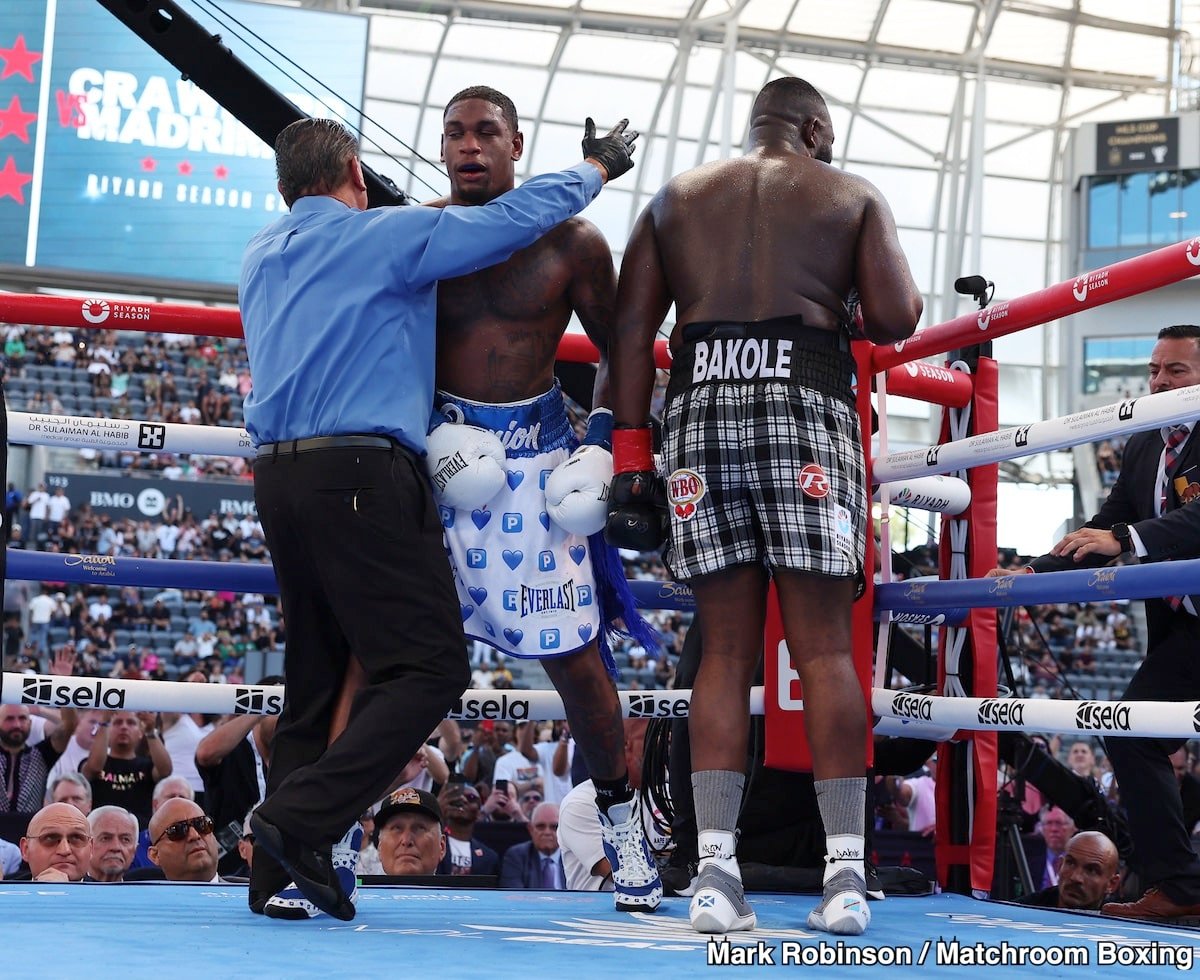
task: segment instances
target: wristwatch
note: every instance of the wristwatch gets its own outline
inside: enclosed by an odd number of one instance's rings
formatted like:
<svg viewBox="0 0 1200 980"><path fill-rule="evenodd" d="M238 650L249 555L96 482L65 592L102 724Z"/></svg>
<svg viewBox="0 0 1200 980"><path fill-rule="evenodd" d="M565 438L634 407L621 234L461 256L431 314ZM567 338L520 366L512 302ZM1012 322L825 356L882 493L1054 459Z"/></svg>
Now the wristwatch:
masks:
<svg viewBox="0 0 1200 980"><path fill-rule="evenodd" d="M1133 545L1130 527L1128 523L1118 522L1111 526L1110 531L1120 546L1122 553L1133 552Z"/></svg>

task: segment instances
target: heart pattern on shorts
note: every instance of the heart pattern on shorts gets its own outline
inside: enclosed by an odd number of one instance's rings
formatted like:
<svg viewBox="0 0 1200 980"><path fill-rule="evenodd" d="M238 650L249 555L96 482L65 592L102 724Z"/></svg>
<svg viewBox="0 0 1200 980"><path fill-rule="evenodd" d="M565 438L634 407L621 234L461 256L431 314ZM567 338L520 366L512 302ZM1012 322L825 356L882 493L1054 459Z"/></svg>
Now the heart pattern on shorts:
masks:
<svg viewBox="0 0 1200 980"><path fill-rule="evenodd" d="M506 479L510 490L516 490L518 486L522 483L525 475L523 471L517 470L508 470L506 473Z"/></svg>
<svg viewBox="0 0 1200 980"><path fill-rule="evenodd" d="M539 520L545 529L549 530L550 521L549 516L547 512L540 512L539 515Z"/></svg>
<svg viewBox="0 0 1200 980"><path fill-rule="evenodd" d="M477 529L481 530L489 523L493 513L485 507L483 508L472 510L472 520Z"/></svg>
<svg viewBox="0 0 1200 980"><path fill-rule="evenodd" d="M464 622L472 615L475 607L469 604L460 604L460 610L462 618Z"/></svg>
<svg viewBox="0 0 1200 980"><path fill-rule="evenodd" d="M469 587L467 591L476 604L481 606L484 602L488 594L487 589L480 587Z"/></svg>
<svg viewBox="0 0 1200 980"><path fill-rule="evenodd" d="M575 563L576 565L580 565L586 556L586 548L582 545L572 545L568 550L571 558Z"/></svg>
<svg viewBox="0 0 1200 980"><path fill-rule="evenodd" d="M592 628L591 624L581 624L578 628L578 633L582 641L586 643L591 637L593 628Z"/></svg>
<svg viewBox="0 0 1200 980"><path fill-rule="evenodd" d="M524 635L523 630L516 628L505 628L503 632L506 640L513 646L519 646Z"/></svg>
<svg viewBox="0 0 1200 980"><path fill-rule="evenodd" d="M485 622L484 625L485 630L489 636L495 638L495 629L493 625L489 622Z"/></svg>
<svg viewBox="0 0 1200 980"><path fill-rule="evenodd" d="M502 555L503 559L510 569L514 570L520 565L523 560L524 555L521 550L515 550L505 549Z"/></svg>

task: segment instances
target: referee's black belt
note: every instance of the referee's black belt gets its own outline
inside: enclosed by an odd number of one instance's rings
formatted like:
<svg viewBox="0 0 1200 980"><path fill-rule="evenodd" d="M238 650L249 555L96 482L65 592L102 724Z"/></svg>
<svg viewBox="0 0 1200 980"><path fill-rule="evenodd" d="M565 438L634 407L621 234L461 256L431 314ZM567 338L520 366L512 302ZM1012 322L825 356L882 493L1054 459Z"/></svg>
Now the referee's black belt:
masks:
<svg viewBox="0 0 1200 980"><path fill-rule="evenodd" d="M269 443L264 443L257 448L256 458L271 457L333 449L364 449L393 450L401 448L399 443L388 436L365 435L323 436Z"/></svg>

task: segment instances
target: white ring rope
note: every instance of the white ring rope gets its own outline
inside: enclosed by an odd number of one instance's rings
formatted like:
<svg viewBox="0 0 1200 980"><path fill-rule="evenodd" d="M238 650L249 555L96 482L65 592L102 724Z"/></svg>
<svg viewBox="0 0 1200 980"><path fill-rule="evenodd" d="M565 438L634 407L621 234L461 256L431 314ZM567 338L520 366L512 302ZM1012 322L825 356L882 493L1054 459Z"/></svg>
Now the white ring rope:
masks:
<svg viewBox="0 0 1200 980"><path fill-rule="evenodd" d="M1195 737L1200 730L1200 702L1120 702L942 697L875 688L872 695L872 711L880 720L874 730L881 734L901 734L925 738L945 738L957 730L1028 731L1152 737ZM211 714L277 714L282 708L284 686L216 684L8 673L0 674L0 703L135 711L166 711ZM467 690L447 717L462 720L556 720L565 717L561 698L554 690ZM688 718L692 690L619 691L622 715L631 718ZM760 685L750 690L750 714L764 714L764 690Z"/></svg>
<svg viewBox="0 0 1200 980"><path fill-rule="evenodd" d="M187 453L250 458L255 451L248 432L243 428L148 421L131 419L91 418L86 416L38 414L8 411L9 442L19 444L148 452Z"/></svg>
<svg viewBox="0 0 1200 980"><path fill-rule="evenodd" d="M875 480L888 481L954 471L973 466L993 463L1156 428L1178 422L1193 421L1200 413L1200 385L1142 396L1073 414L886 456L875 461L873 471Z"/></svg>

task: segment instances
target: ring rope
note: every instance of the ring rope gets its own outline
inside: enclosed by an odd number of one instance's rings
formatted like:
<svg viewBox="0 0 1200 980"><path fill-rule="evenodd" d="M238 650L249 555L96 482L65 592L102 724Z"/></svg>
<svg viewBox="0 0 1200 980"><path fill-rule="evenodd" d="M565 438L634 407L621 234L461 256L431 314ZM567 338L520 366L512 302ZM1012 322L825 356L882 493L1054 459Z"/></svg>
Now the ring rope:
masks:
<svg viewBox="0 0 1200 980"><path fill-rule="evenodd" d="M871 372L991 340L1193 277L1200 274L1200 236L1118 262L1022 296L919 330L906 340L892 345L877 346L871 350Z"/></svg>
<svg viewBox="0 0 1200 980"><path fill-rule="evenodd" d="M1034 699L990 699L925 695L876 688L872 693L872 712L877 716L876 733L943 738L958 730L991 731L1027 731L1149 737L1195 737L1200 730L1200 701L1178 702L1126 701L1122 702ZM176 681L134 680L4 672L0 677L0 703L136 711L170 711L212 714L279 714L285 688L279 685L196 684ZM562 699L555 690L465 690L448 718L462 720L556 720L565 717ZM691 689L617 692L624 718L687 718L692 693ZM764 688L756 685L749 693L750 714L763 715Z"/></svg>
<svg viewBox="0 0 1200 980"><path fill-rule="evenodd" d="M876 588L878 607L900 611L945 610L954 607L1004 607L1063 602L1109 602L1120 599L1159 598L1171 594L1200 592L1200 559L1039 573L1035 575L1017 574L995 578L902 582Z"/></svg>
<svg viewBox="0 0 1200 980"><path fill-rule="evenodd" d="M133 586L277 594L279 589L272 565L175 559L161 559L53 553L8 549L8 578L47 582L66 582L107 586ZM696 606L692 590L684 584L651 580L630 580L628 584L640 609L691 611Z"/></svg>
<svg viewBox="0 0 1200 980"><path fill-rule="evenodd" d="M873 469L875 480L891 481L959 470L1021 457L1193 420L1200 414L1200 385L1153 393L1068 415L893 454L876 460Z"/></svg>

